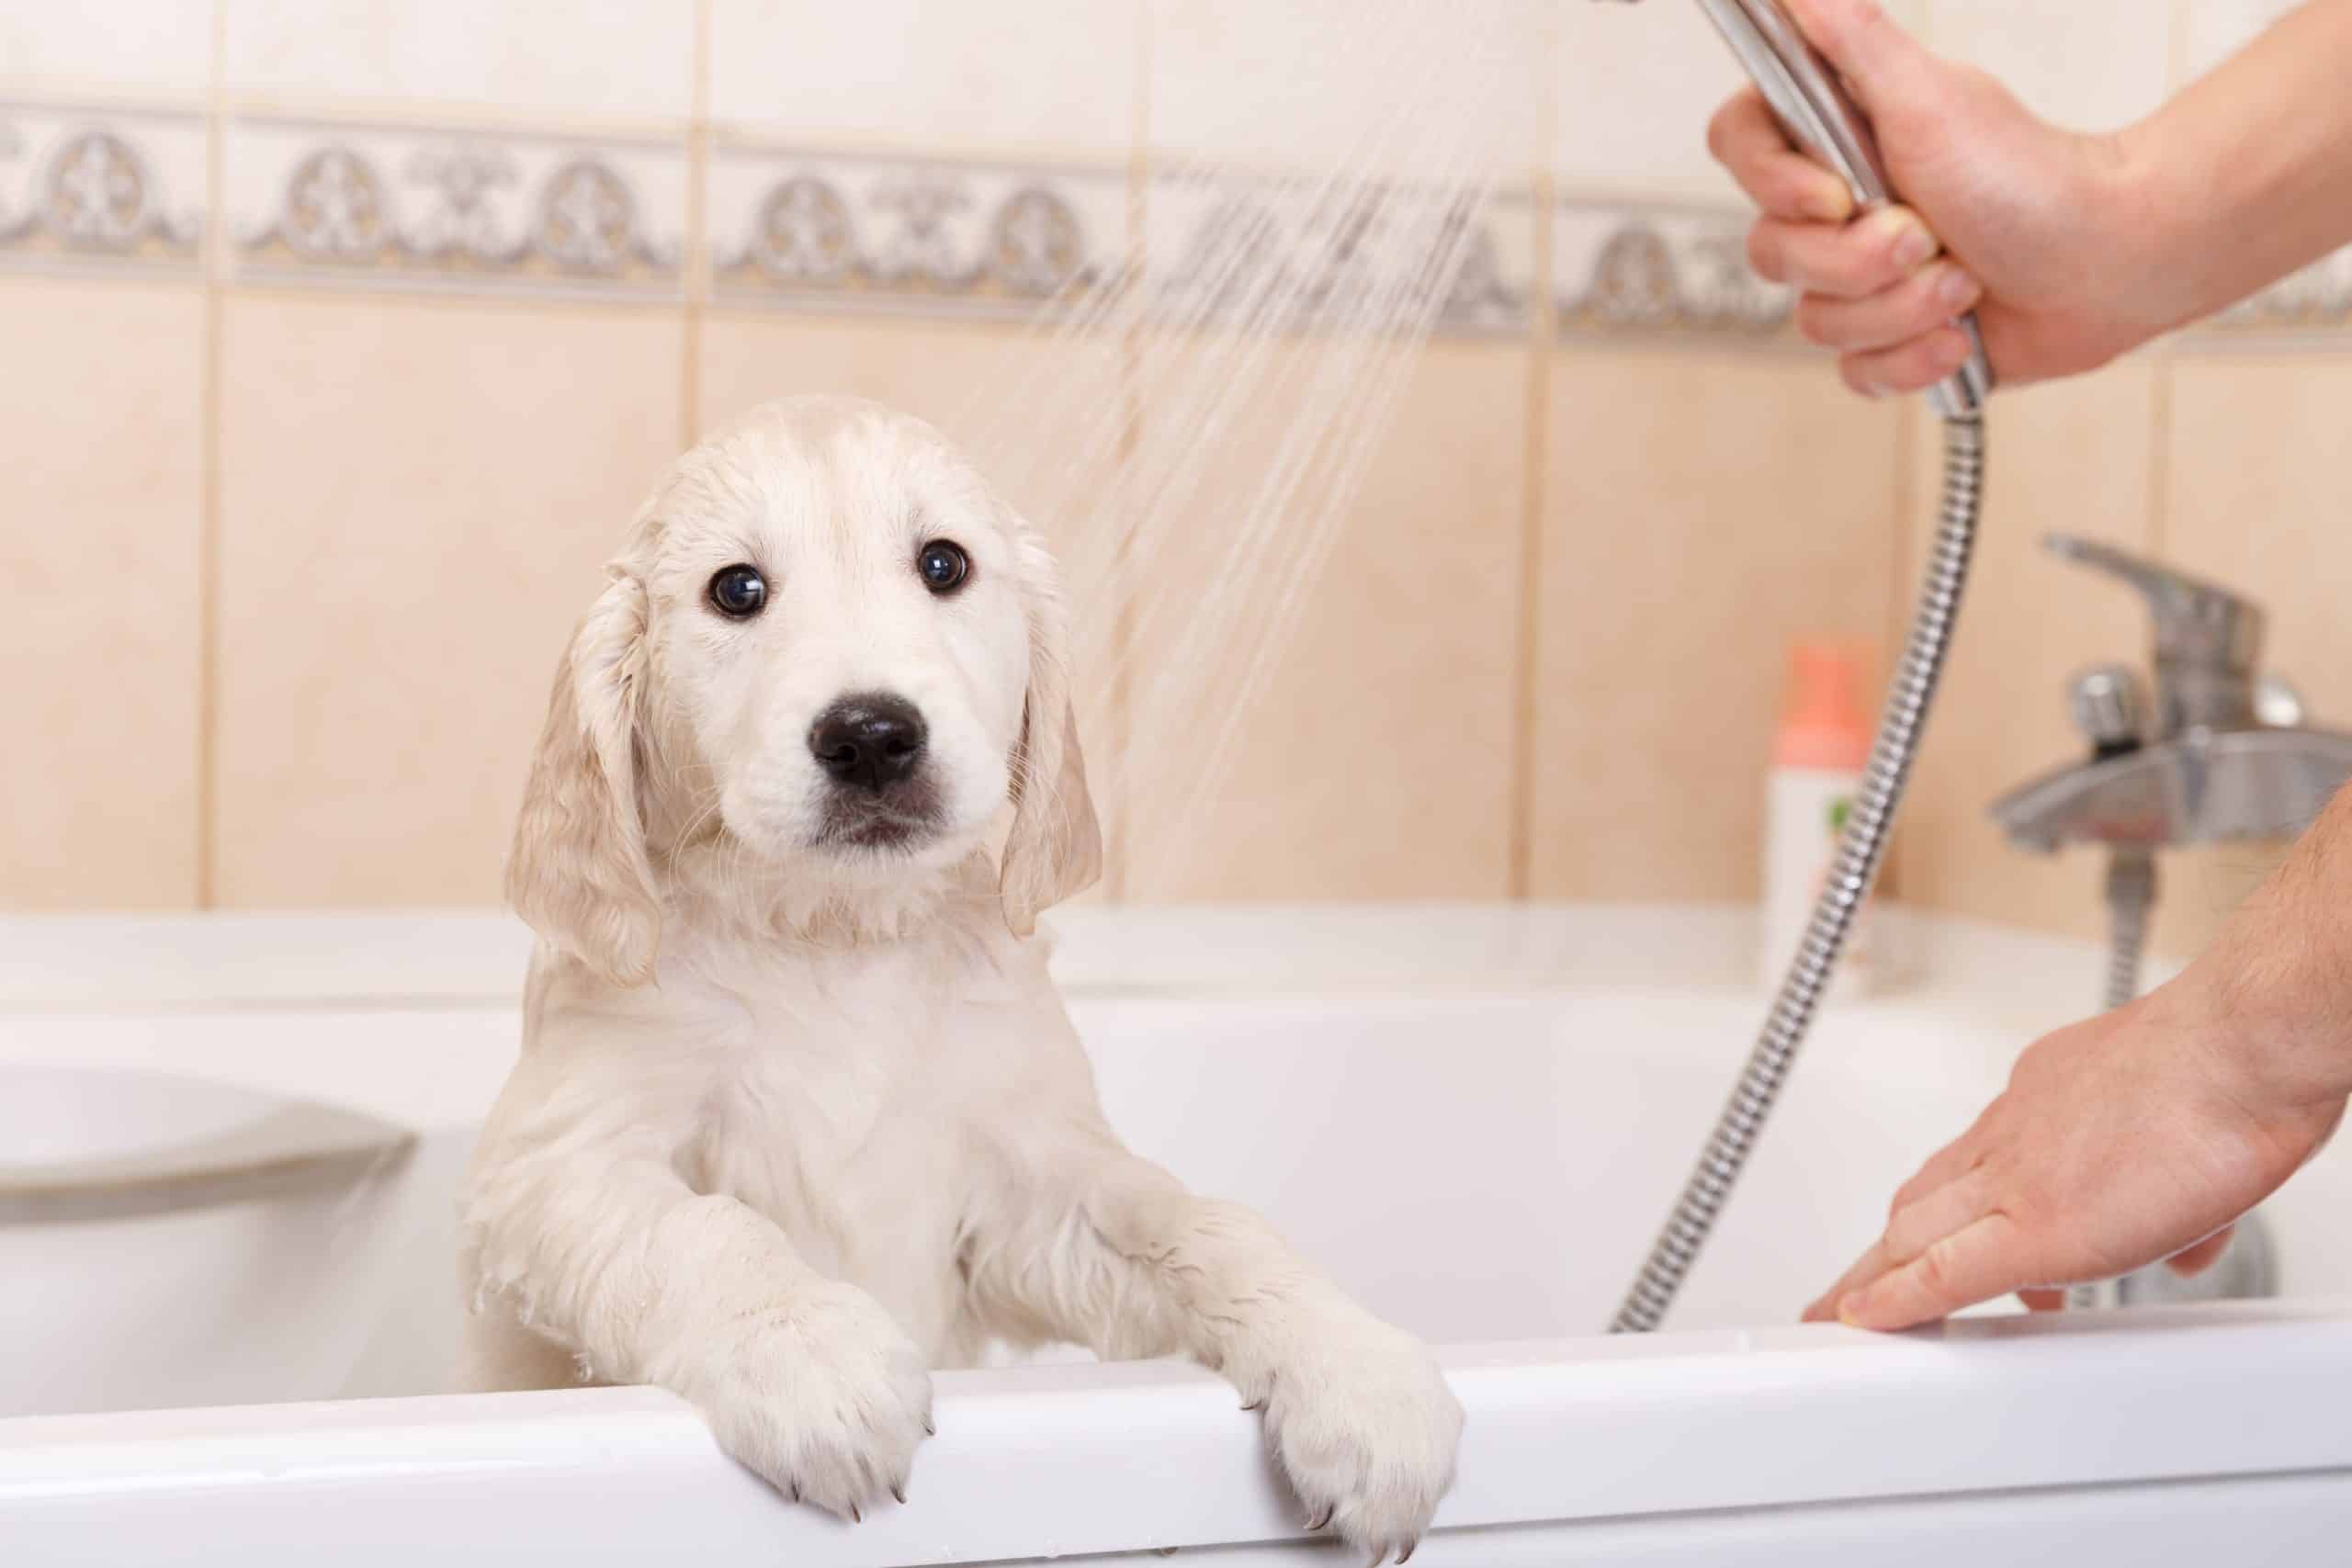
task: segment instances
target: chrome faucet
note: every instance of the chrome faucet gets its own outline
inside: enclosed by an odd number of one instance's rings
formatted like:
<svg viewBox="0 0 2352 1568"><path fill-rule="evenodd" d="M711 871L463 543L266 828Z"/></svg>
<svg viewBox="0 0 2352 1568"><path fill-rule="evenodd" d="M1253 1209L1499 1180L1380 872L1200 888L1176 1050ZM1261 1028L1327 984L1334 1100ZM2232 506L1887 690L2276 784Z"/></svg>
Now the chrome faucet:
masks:
<svg viewBox="0 0 2352 1568"><path fill-rule="evenodd" d="M2305 725L2301 701L2285 682L2260 671L2265 619L2258 606L2223 588L2096 542L2061 535L2045 541L2054 554L2120 579L2143 595L2153 618L2154 703L2133 668L2116 664L2098 665L2075 677L2068 694L2075 727L2091 747L2089 758L2027 783L1994 802L1991 814L2018 848L2049 854L2070 843L2101 844L2109 851L2105 889L2113 927L2105 1005L2121 1007L2138 993L2142 947L2156 893L2155 852L2161 849L2230 840L2278 838L2299 832L2352 777L2352 736ZM2069 1292L2069 1306L2089 1307L2152 1301L2260 1296L2276 1293L2275 1252L2257 1213L2245 1218L2222 1259L2203 1275L2186 1281L2160 1266Z"/></svg>
<svg viewBox="0 0 2352 1568"><path fill-rule="evenodd" d="M2154 704L2128 667L2103 665L2078 676L2070 693L2078 726L2093 747L2090 758L2036 778L1996 800L1991 814L2018 848L2048 854L2074 842L2146 851L2232 840L2279 838L2300 832L2352 775L2352 735L2307 726L2291 687L2259 671L2266 619L2258 606L2223 588L2093 541L2056 535L2046 543L2059 556L2116 577L2143 593L2153 616Z"/></svg>

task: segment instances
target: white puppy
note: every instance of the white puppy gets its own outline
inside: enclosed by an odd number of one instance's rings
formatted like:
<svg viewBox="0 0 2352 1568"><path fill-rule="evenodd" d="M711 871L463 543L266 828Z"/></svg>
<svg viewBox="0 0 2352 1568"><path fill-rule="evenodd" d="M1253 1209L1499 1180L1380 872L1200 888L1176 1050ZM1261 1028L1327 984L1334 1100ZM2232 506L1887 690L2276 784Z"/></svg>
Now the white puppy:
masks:
<svg viewBox="0 0 2352 1568"><path fill-rule="evenodd" d="M1063 607L1041 539L925 424L858 400L805 398L765 407L681 458L646 507L561 665L519 822L507 891L542 939L527 983L523 1055L484 1131L464 1207L477 1385L514 1389L593 1378L666 1386L700 1407L728 1451L787 1495L852 1517L903 1488L931 1416L930 1367L970 1362L990 1340L1078 1343L1108 1359L1189 1354L1237 1385L1314 1520L1381 1554L1409 1551L1452 1479L1462 1414L1426 1348L1351 1303L1245 1209L1193 1196L1115 1140L1033 931L1038 911L1095 878L1101 848L1072 724ZM1008 801L1013 812L998 868L983 842Z"/></svg>

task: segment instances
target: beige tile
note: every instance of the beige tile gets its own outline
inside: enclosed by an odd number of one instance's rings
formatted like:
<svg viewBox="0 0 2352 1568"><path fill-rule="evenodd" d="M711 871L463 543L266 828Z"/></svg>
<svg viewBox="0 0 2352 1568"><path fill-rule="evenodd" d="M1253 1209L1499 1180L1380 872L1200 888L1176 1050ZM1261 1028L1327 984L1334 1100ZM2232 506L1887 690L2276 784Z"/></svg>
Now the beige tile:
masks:
<svg viewBox="0 0 2352 1568"><path fill-rule="evenodd" d="M2070 722L2065 695L2068 678L2092 662L2122 661L2145 670L2150 629L2138 599L2122 585L2048 555L2041 541L2056 529L2091 536L2139 551L2151 547L2153 447L2162 362L2142 357L2075 381L2003 392L1990 409L1988 477L1978 548L1957 636L1901 822L1897 852L1905 897L1958 914L2090 937L2103 935L2102 858L2087 850L2030 857L2010 847L1986 813L1996 796L2032 776L2082 759L2086 749ZM1932 419L1919 409L1909 527L1916 564L1933 528L1942 464Z"/></svg>
<svg viewBox="0 0 2352 1568"><path fill-rule="evenodd" d="M1080 731L1094 768L1095 793L1114 852L1124 837L1113 770L1125 747L1113 686L1122 605L1116 577L1117 497L1124 424L1119 355L1114 345L1087 339L1067 340L1011 324L713 310L701 328L700 414L706 429L772 398L813 391L866 396L927 419L964 447L992 480L1052 540L1060 558L1073 621ZM1119 888L1116 864L1098 897Z"/></svg>
<svg viewBox="0 0 2352 1568"><path fill-rule="evenodd" d="M505 309L448 302L234 295L227 301L223 340L219 839L220 902L232 907L493 902L514 809L557 659L635 509L676 447L683 327L675 311Z"/></svg>
<svg viewBox="0 0 2352 1568"><path fill-rule="evenodd" d="M2168 90L2172 49L2172 19L2165 6L2144 0L1930 0L1929 36L1936 51L1990 71L2036 113L2064 125L2092 130L2112 130L2136 121L2159 105Z"/></svg>
<svg viewBox="0 0 2352 1568"><path fill-rule="evenodd" d="M2184 355L2176 362L2166 552L2181 565L2256 599L2268 611L2266 664L2296 683L2317 720L2352 728L2352 619L2344 613L2342 586L2352 578L2352 536L2344 526L2346 489L2341 456L2343 411L2352 404L2352 358L2312 353L2266 358Z"/></svg>
<svg viewBox="0 0 2352 1568"><path fill-rule="evenodd" d="M0 282L0 333L12 371L0 380L0 727L11 761L0 770L0 908L189 907L197 897L202 305L195 289L37 279Z"/></svg>
<svg viewBox="0 0 2352 1568"><path fill-rule="evenodd" d="M1737 191L1705 151L1705 126L1718 106L1747 80L1698 6L1575 5L1557 7L1562 35L1558 72L1554 170L1574 188L1634 186L1660 193L1735 201Z"/></svg>
<svg viewBox="0 0 2352 1568"><path fill-rule="evenodd" d="M2298 686L2313 723L2352 729L2352 620L2344 614L2343 584L2352 581L2352 538L2343 525L2346 492L2341 460L2342 411L2352 404L2352 360L2337 355L2301 354L2265 358L2184 355L2177 361L2166 553L2180 565L2253 598L2268 612L2266 666ZM2191 951L2279 855L2283 845L2222 846L2182 860L2159 938L2171 952Z"/></svg>
<svg viewBox="0 0 2352 1568"><path fill-rule="evenodd" d="M2177 63L2183 83L2203 74L2233 54L2274 22L2300 5L2301 0L2174 0L2181 45Z"/></svg>
<svg viewBox="0 0 2352 1568"><path fill-rule="evenodd" d="M1061 151L1123 158L1132 145L1143 0L1003 0L979 6L964 0L870 0L850 6L821 0L713 0L710 90L712 116L729 128L835 146L846 140L939 150Z"/></svg>
<svg viewBox="0 0 2352 1568"><path fill-rule="evenodd" d="M1352 0L1149 0L1148 143L1155 152L1172 158L1432 175L1486 172L1520 176L1539 155L1539 112L1550 55L1545 44L1553 6L1545 0L1456 0L1451 5L1365 7Z"/></svg>
<svg viewBox="0 0 2352 1568"><path fill-rule="evenodd" d="M1501 897L1509 892L1525 351L1517 345L1438 343L1397 380L1389 416L1358 427L1378 402L1376 365L1341 369L1339 404L1306 390L1345 346L1307 339L1283 344L1262 371L1225 365L1215 344L1198 344L1211 384L1244 389L1221 432L1204 438L1175 397L1198 364L1145 382L1164 394L1149 410L1138 473L1169 472L1179 483L1150 507L1155 532L1135 558L1131 880L1138 900ZM1304 431L1330 459L1285 497L1268 479L1282 472L1290 438ZM1361 480L1317 551L1313 530L1333 474ZM1240 547L1259 515L1272 523L1261 553ZM1329 444L1363 434L1370 446L1354 459Z"/></svg>
<svg viewBox="0 0 2352 1568"><path fill-rule="evenodd" d="M209 71L211 6L181 0L111 0L103 6L40 6L26 4L0 7L0 87L51 97L86 97L100 92L113 98L126 92L193 101L203 94Z"/></svg>
<svg viewBox="0 0 2352 1568"><path fill-rule="evenodd" d="M1700 7L1688 5L1582 5L1555 6L1561 36L1555 75L1553 170L1575 190L1609 189L1718 201L1738 201L1737 190L1705 150L1705 128L1717 107L1747 80ZM1891 0L1885 7L1905 26L1920 30L1929 0Z"/></svg>
<svg viewBox="0 0 2352 1568"><path fill-rule="evenodd" d="M1826 365L1808 357L1577 349L1554 359L1541 587L1531 885L1538 897L1745 900L1756 893L1764 777L1789 645L1797 638L1880 639L1887 628L1897 545L1897 408L1847 394Z"/></svg>
<svg viewBox="0 0 2352 1568"><path fill-rule="evenodd" d="M328 105L341 112L373 102L461 104L483 107L500 114L587 114L629 120L683 120L691 104L694 0L605 0L594 6L560 6L536 0L313 0L294 6L267 0L217 0L226 6L224 72L232 93Z"/></svg>

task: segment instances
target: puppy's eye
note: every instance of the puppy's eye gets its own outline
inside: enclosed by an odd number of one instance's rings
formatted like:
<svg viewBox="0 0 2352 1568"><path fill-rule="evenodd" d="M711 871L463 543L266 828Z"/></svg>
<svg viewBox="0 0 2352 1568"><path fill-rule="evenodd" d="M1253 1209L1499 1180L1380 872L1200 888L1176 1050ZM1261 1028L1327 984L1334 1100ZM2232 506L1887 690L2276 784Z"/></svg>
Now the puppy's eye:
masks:
<svg viewBox="0 0 2352 1568"><path fill-rule="evenodd" d="M918 556L917 564L919 572L927 588L935 594L944 595L953 592L964 583L971 570L967 554L958 546L947 540L933 540L923 546Z"/></svg>
<svg viewBox="0 0 2352 1568"><path fill-rule="evenodd" d="M708 585L708 596L714 607L731 619L747 619L757 615L764 606L767 592L765 581L757 569L745 565L734 565L724 569L714 575Z"/></svg>

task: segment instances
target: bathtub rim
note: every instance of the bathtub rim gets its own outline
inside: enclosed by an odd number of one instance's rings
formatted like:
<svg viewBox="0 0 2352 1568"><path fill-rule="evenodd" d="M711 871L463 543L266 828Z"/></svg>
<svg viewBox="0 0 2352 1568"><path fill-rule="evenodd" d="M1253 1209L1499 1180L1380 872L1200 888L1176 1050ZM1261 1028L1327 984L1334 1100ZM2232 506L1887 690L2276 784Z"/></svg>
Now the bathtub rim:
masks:
<svg viewBox="0 0 2352 1568"><path fill-rule="evenodd" d="M1303 1532L1248 1416L1221 1379L1180 1362L1041 1366L939 1375L938 1433L920 1458L908 1508L882 1510L855 1529L783 1504L719 1453L692 1409L656 1389L616 1388L0 1420L0 1536L138 1545L203 1530L208 1549L285 1541L304 1517L348 1538L479 1552L500 1538L591 1557L694 1548L863 1568L1299 1539ZM2352 1424L2341 1420L2342 1390L2352 1385L2352 1303L2269 1303L2141 1309L2069 1319L1977 1319L1895 1337L1820 1326L1451 1348L1440 1353L1470 1416L1460 1481L1438 1517L1441 1530L2198 1479L2352 1471Z"/></svg>

